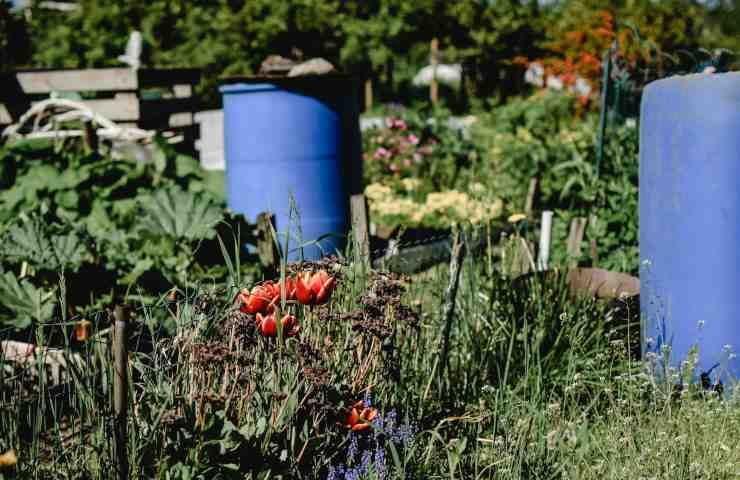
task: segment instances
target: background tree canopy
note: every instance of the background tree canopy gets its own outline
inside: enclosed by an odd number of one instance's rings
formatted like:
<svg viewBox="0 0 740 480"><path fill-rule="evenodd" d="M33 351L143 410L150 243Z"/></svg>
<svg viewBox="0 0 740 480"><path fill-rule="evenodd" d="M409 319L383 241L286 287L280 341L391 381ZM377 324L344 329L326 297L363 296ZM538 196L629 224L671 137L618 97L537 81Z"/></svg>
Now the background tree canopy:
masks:
<svg viewBox="0 0 740 480"><path fill-rule="evenodd" d="M555 2L504 0L415 0L218 0L78 0L79 9L64 13L33 6L23 15L10 15L8 2L0 1L0 66L69 67L99 67L118 64L116 57L124 51L129 32L140 29L145 40L144 64L151 66L196 66L205 71L201 94L207 103L218 103L215 87L218 76L254 73L267 55L323 57L349 71L375 78L379 97L389 99L414 95L409 83L415 72L429 61L429 40L439 38L443 61L464 64L467 88L479 96L506 95L519 91L522 65L514 59L567 58L585 45L599 51L612 40L594 41L603 11L612 16L615 35L628 28L661 52L696 51L701 47L740 50L739 4L738 0L706 2L687 0L652 1L648 0L570 0ZM583 43L572 42L575 32L582 32ZM631 38L631 49L638 50Z"/></svg>

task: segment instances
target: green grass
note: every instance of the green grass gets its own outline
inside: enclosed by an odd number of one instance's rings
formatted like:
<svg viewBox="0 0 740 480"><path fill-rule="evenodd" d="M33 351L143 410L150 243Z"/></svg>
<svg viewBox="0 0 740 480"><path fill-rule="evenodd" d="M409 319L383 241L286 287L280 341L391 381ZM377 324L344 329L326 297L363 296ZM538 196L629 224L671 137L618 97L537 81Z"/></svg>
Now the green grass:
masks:
<svg viewBox="0 0 740 480"><path fill-rule="evenodd" d="M719 399L692 386L679 393L672 386L657 383L631 354L624 321L609 319L608 306L589 298L574 298L561 280L511 282L493 249L465 256L451 331L447 369L440 371L439 354L443 331L440 318L442 296L449 278L444 264L405 280L367 272L358 263L342 266L340 284L328 306L318 308L290 307L302 324L300 339L268 340L256 337L251 320L235 314L231 301L236 290L209 287L180 293L176 301L135 307L134 321L152 327L154 313L168 312L177 327L175 337L154 338L150 349L144 337L135 336L142 350L131 354L131 388L128 439L131 478L326 478L330 468L347 462L350 436L343 424L348 407L369 392L382 417L394 409L399 421L416 425L415 442L403 445L368 431L358 434L360 451L384 451L388 471L385 478L463 479L640 479L740 479L740 402L737 396ZM0 404L0 451L15 447L20 463L13 469L0 470L4 478L114 478L110 336L103 335L81 347L66 347L82 357L82 365L65 370L66 390L51 386L49 371L36 377L2 362ZM381 478L376 471L363 478ZM628 332L639 335L636 324Z"/></svg>

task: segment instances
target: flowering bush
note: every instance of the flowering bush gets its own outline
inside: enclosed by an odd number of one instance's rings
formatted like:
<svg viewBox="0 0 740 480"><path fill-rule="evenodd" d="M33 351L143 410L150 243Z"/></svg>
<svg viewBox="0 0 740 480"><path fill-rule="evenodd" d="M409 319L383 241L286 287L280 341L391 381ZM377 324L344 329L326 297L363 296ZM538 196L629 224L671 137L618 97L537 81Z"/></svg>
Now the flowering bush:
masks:
<svg viewBox="0 0 740 480"><path fill-rule="evenodd" d="M448 227L451 223L469 221L476 224L498 217L501 210L501 200L487 194L487 188L475 178L479 153L477 147L463 133L449 126L447 116L435 116L425 123L417 114L407 113L403 117L391 116L385 119L384 127L372 131L365 136L364 162L367 186L365 192L368 199L373 221L388 226Z"/></svg>
<svg viewBox="0 0 740 480"><path fill-rule="evenodd" d="M415 194L414 190L418 179L403 179L392 186L376 183L367 186L365 192L373 220L386 225L404 225L409 226L446 227L453 223L469 222L475 225L497 218L502 212L502 201L489 195L485 187L480 183L471 184L471 194L455 190L450 190L439 192L431 192L426 195Z"/></svg>

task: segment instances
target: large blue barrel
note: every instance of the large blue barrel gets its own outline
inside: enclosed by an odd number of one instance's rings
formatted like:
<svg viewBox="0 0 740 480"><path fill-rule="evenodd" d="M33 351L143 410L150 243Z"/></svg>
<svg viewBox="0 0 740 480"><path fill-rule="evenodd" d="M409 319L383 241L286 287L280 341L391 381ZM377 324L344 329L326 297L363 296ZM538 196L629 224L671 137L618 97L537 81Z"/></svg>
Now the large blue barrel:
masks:
<svg viewBox="0 0 740 480"><path fill-rule="evenodd" d="M348 195L361 188L361 163L356 85L352 78L338 75L312 77L245 79L223 85L220 89L223 96L227 202L231 209L254 221L259 213L270 211L276 216L276 228L283 244L289 234L289 260L299 259L297 247L302 244L304 259L314 259L344 249L348 227ZM291 198L295 200L298 216L291 212Z"/></svg>
<svg viewBox="0 0 740 480"><path fill-rule="evenodd" d="M641 109L640 146L640 216L641 306L644 325L643 351L660 362L669 354L668 365L696 380L703 374L710 384L736 382L740 375L740 359L736 356L740 348L740 73L703 74L674 77L650 83L644 92ZM695 370L687 373L686 368L698 356Z"/></svg>

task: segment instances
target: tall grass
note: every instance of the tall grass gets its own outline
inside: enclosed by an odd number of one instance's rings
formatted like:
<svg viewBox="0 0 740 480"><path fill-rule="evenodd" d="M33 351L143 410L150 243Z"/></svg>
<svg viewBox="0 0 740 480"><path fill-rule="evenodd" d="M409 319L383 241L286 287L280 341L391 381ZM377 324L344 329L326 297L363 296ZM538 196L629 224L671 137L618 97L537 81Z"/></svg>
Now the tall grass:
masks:
<svg viewBox="0 0 740 480"><path fill-rule="evenodd" d="M438 374L441 337L440 307L449 272L444 264L407 279L368 271L361 262L322 266L341 276L330 305L314 308L290 306L302 325L299 339L263 339L256 334L253 320L233 309L234 288L203 287L151 305L136 306L133 319L143 327L131 338L128 449L132 478L325 478L339 465L354 464L348 450L356 442L359 453L385 451L387 469L380 471L376 459L364 478L554 479L559 478L674 478L733 479L740 473L740 403L737 397L720 398L695 388L680 391L654 380L630 350L626 331L639 335L639 327L609 316L609 306L590 298L573 297L562 277L534 276L516 281L504 274L493 245L483 251L469 251L464 260L450 337L447 369ZM81 345L60 345L67 361L57 387L39 359L34 372L3 360L0 405L0 450L17 449L20 464L0 473L11 478L113 478L112 357L107 333ZM407 423L415 438L401 445L379 431L350 434L344 425L349 405L366 397L385 419L394 410L398 424ZM174 336L159 338L155 320L165 311L177 328ZM60 319L56 328L68 339L72 320ZM44 345L49 325L37 329L36 345ZM299 267L283 265L282 276Z"/></svg>

